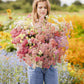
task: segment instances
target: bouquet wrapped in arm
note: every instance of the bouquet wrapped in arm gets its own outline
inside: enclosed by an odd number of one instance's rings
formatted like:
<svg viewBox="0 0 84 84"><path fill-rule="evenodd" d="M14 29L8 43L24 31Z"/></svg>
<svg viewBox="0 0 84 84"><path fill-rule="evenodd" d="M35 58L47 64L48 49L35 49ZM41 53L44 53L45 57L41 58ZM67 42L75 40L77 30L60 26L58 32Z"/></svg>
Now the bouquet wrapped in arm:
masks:
<svg viewBox="0 0 84 84"><path fill-rule="evenodd" d="M19 26L17 22L18 27L17 25L13 30L12 28L11 34L13 39L12 42L16 47L17 49L17 55L20 59L26 61L24 62L30 66L32 66L33 63L33 68L35 69L36 67L45 68L49 68L51 64L52 65L56 65L57 61L59 64L61 61L61 55L62 57L65 53L65 52L68 48L68 42L66 34L71 27L72 27L71 24L66 22L67 21L61 22L60 23L57 19L53 18L51 19L56 22L54 24L49 22L46 22L43 18L43 17L40 18L38 23L37 23L33 26L31 26L27 20L28 18L29 20L29 17L24 20L23 21ZM47 18L49 18L48 16Z"/></svg>

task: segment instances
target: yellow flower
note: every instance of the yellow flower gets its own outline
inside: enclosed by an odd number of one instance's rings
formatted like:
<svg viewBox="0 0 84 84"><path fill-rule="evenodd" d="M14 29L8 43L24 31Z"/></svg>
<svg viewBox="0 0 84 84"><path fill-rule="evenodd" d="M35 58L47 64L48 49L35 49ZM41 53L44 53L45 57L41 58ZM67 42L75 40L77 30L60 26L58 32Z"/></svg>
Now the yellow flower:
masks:
<svg viewBox="0 0 84 84"><path fill-rule="evenodd" d="M27 36L26 39L29 39Z"/></svg>
<svg viewBox="0 0 84 84"><path fill-rule="evenodd" d="M20 40L21 43L24 41Z"/></svg>
<svg viewBox="0 0 84 84"><path fill-rule="evenodd" d="M9 43L4 43L3 48L5 48L8 44Z"/></svg>
<svg viewBox="0 0 84 84"><path fill-rule="evenodd" d="M70 64L72 63L68 63L68 66L72 65Z"/></svg>
<svg viewBox="0 0 84 84"><path fill-rule="evenodd" d="M0 50L5 48L8 44L9 43L0 43Z"/></svg>
<svg viewBox="0 0 84 84"><path fill-rule="evenodd" d="M7 13L11 13L11 9L7 9Z"/></svg>
<svg viewBox="0 0 84 84"><path fill-rule="evenodd" d="M71 71L73 69L70 67L68 67L68 70Z"/></svg>
<svg viewBox="0 0 84 84"><path fill-rule="evenodd" d="M71 70L71 73L74 73L74 70Z"/></svg>
<svg viewBox="0 0 84 84"><path fill-rule="evenodd" d="M33 47L28 47L31 49Z"/></svg>

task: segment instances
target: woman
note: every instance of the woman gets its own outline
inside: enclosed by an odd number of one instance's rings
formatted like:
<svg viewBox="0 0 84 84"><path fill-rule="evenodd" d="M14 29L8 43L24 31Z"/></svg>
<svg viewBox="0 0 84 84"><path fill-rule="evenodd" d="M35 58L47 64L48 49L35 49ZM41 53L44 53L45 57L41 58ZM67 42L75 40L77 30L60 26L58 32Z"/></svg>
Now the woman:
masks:
<svg viewBox="0 0 84 84"><path fill-rule="evenodd" d="M58 84L58 73L57 68L52 67L52 64L49 69L45 68L43 69L39 67L36 67L36 69L33 69L32 66L28 66L27 70L28 68L28 83L31 84L43 84L43 80L45 83L46 84ZM40 17L41 17L42 15L47 22L46 16L49 15L50 11L50 4L48 0L34 0L33 5L33 9L32 14L33 12L33 25L34 27L35 23L39 22Z"/></svg>

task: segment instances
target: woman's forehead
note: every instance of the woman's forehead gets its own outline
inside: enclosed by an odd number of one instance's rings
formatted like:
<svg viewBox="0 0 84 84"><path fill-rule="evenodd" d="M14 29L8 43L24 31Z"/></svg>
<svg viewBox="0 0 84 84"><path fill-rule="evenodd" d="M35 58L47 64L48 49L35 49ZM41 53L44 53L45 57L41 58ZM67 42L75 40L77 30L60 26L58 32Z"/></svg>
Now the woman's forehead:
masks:
<svg viewBox="0 0 84 84"><path fill-rule="evenodd" d="M38 2L38 6L47 6L47 5L46 1L42 1L44 2Z"/></svg>

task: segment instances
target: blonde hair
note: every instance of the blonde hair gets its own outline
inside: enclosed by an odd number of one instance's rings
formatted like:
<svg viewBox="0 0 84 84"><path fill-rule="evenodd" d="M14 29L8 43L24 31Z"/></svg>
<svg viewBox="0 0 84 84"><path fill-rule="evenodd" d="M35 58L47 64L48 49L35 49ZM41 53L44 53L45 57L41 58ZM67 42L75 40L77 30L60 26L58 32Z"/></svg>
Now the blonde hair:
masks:
<svg viewBox="0 0 84 84"><path fill-rule="evenodd" d="M46 1L47 5L47 15L49 15L51 7L50 6L49 0L34 0L33 5L33 9L32 13L33 19L33 24L37 22L37 19L39 19L37 12L38 1L39 2L41 2ZM46 20L46 17L45 18Z"/></svg>

